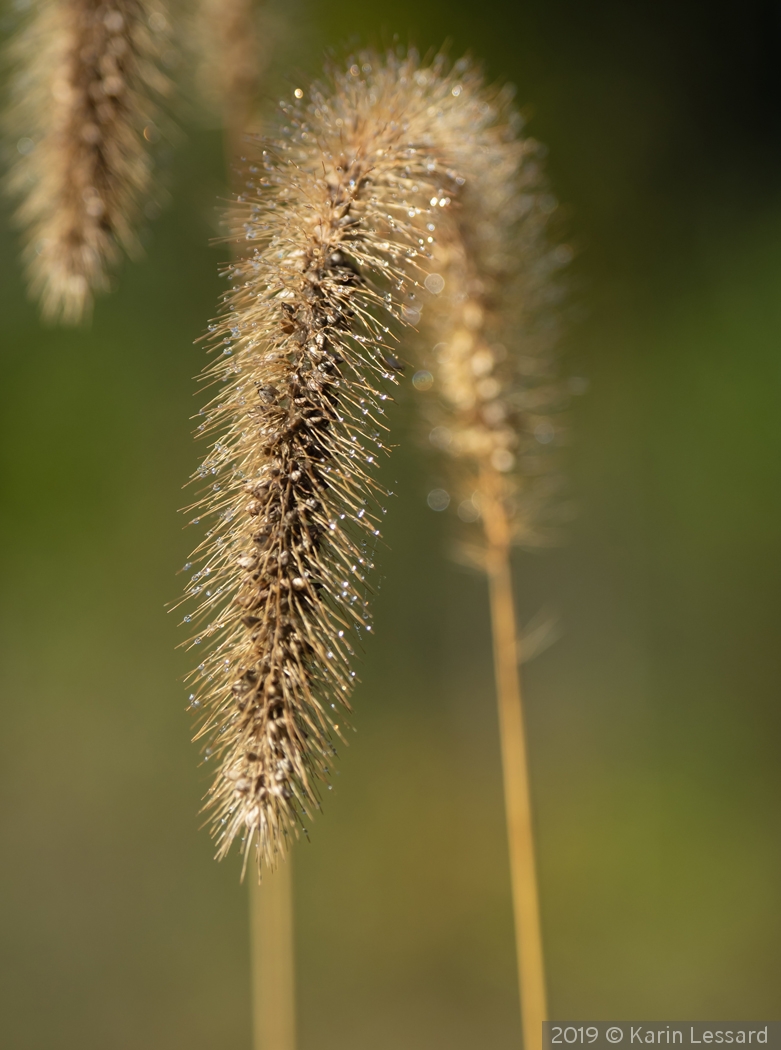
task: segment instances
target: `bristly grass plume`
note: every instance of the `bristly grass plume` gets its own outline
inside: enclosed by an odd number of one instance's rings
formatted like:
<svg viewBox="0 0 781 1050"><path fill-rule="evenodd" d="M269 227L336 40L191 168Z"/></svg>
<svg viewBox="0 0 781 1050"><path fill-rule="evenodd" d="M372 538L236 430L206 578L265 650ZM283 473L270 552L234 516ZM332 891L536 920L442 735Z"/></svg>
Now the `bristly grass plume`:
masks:
<svg viewBox="0 0 781 1050"><path fill-rule="evenodd" d="M268 38L272 30L263 8L256 0L198 0L191 21L192 48L195 58L197 83L209 110L217 114L228 135L232 164L243 147L243 137L251 126L253 110L269 55Z"/></svg>
<svg viewBox="0 0 781 1050"><path fill-rule="evenodd" d="M564 289L558 272L571 261L572 249L549 238L549 224L558 204L546 184L541 165L544 149L535 139L521 136L522 117L509 105L511 92L498 93L489 106L482 92L438 121L437 134L464 183L448 223L440 230L434 250L435 270L424 283L433 294L425 309L423 371L414 385L430 393L426 400L430 443L450 458L453 491L461 520L491 526L490 502L499 500L508 526L507 542L531 546L548 544L558 538L557 520L567 505L551 503L562 481L556 452L568 437L562 413L572 388L560 380L558 367L559 305ZM470 552L480 560L479 549Z"/></svg>
<svg viewBox="0 0 781 1050"><path fill-rule="evenodd" d="M158 101L168 93L169 83L158 62L167 47L168 20L158 0L38 0L28 21L12 45L10 58L15 68L11 89L11 105L7 125L18 140L18 157L8 185L21 202L16 215L25 232L25 258L32 293L40 298L42 314L48 319L75 324L89 315L94 294L106 290L122 249L133 255L139 248L134 228L149 197L153 177L149 145L159 137Z"/></svg>
<svg viewBox="0 0 781 1050"><path fill-rule="evenodd" d="M259 147L250 190L233 208L233 240L246 254L227 268L232 286L209 338L218 357L204 374L218 389L198 429L216 437L196 477L206 483L192 520L210 522L186 593L197 605L185 619L198 627L189 644L205 648L191 705L201 710L200 736L207 738L206 756L219 765L207 800L221 857L237 836L270 865L306 816L319 806L319 784L327 780L354 679L351 661L356 644L370 628L367 581L379 530L381 493L373 471L386 446L383 403L394 377L396 340L402 326L418 324L430 288L439 291L451 278L471 296L476 286L462 249L472 228L464 219L474 168L501 162L516 172L523 153L503 93L488 89L469 62L422 64L415 53L381 56L364 52L328 79L283 102L280 134ZM466 143L476 133L478 157L472 157ZM500 192L517 192L512 179ZM480 217L470 220L482 237Z"/></svg>

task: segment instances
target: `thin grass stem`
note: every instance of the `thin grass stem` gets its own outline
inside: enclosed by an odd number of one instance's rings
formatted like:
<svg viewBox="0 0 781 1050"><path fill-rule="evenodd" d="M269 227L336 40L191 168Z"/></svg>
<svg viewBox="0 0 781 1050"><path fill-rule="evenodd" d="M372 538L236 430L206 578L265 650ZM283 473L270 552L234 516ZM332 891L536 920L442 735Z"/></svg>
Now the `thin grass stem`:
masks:
<svg viewBox="0 0 781 1050"><path fill-rule="evenodd" d="M293 896L291 858L289 854L273 871L267 871L260 882L253 872L249 880L250 888L251 991L253 1019L253 1050L295 1050L296 1044Z"/></svg>
<svg viewBox="0 0 781 1050"><path fill-rule="evenodd" d="M524 1050L540 1050L542 1043L542 1024L547 1015L545 981L528 765L524 723L510 554L510 527L502 502L495 497L496 479L487 470L482 477L483 515L487 538L486 567L488 577L504 788L523 1036Z"/></svg>

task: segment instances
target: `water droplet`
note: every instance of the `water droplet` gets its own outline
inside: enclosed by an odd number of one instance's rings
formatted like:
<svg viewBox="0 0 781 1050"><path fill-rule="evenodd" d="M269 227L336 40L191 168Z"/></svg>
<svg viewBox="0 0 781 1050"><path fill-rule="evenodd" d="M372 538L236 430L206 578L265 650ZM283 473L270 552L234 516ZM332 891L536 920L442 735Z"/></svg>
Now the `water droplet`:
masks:
<svg viewBox="0 0 781 1050"><path fill-rule="evenodd" d="M505 472L511 470L515 463L515 456L507 449L498 448L494 450L491 456L491 463L498 471Z"/></svg>
<svg viewBox="0 0 781 1050"><path fill-rule="evenodd" d="M457 512L460 519L468 523L474 523L479 517L479 511L476 505L470 500L463 500L459 505Z"/></svg>
<svg viewBox="0 0 781 1050"><path fill-rule="evenodd" d="M446 510L450 503L450 496L447 491L441 488L435 488L428 493L427 500L428 506L433 510L439 512Z"/></svg>
<svg viewBox="0 0 781 1050"><path fill-rule="evenodd" d="M420 370L413 375L412 382L415 389L424 392L430 390L434 382L434 377L428 370Z"/></svg>
<svg viewBox="0 0 781 1050"><path fill-rule="evenodd" d="M551 423L547 421L542 421L534 427L534 435L537 441L542 444L547 444L554 440L555 434L555 429Z"/></svg>

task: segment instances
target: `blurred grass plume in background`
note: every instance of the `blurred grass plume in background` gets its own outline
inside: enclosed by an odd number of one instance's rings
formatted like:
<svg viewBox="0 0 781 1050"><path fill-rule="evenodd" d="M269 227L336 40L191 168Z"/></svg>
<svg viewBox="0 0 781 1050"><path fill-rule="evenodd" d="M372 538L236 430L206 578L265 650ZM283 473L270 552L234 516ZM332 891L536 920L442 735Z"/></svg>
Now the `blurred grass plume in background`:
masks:
<svg viewBox="0 0 781 1050"><path fill-rule="evenodd" d="M266 5L255 0L198 0L189 19L190 48L194 59L194 78L202 101L209 113L218 117L225 131L231 166L237 164L246 144L246 134L257 122L258 99L265 71L270 61L274 30Z"/></svg>
<svg viewBox="0 0 781 1050"><path fill-rule="evenodd" d="M8 181L9 190L21 200L15 217L24 230L24 254L31 294L39 298L44 319L70 324L82 322L90 316L94 294L108 290L122 250L134 256L141 250L135 227L152 200L153 163L149 146L160 138L160 102L170 94L171 81L161 68L161 56L169 46L170 23L160 0L37 0L9 50L14 73L6 125L16 142L16 161Z"/></svg>

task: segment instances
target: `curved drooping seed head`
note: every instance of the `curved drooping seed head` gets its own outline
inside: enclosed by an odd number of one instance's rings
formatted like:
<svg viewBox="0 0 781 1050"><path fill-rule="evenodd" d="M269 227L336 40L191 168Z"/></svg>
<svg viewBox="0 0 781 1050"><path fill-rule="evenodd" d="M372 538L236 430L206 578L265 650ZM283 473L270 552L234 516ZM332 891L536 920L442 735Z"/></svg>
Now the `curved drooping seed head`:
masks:
<svg viewBox="0 0 781 1050"><path fill-rule="evenodd" d="M186 620L199 625L191 644L205 649L191 703L202 711L199 734L208 740L207 757L219 764L207 801L222 857L237 835L268 864L285 848L288 836L319 803L318 782L326 781L354 679L350 657L370 625L367 596L383 497L373 471L386 446L383 403L394 380L395 331L420 322L422 299L438 253L456 243L453 218L466 181L455 164L455 113L467 105L464 126L474 118L486 126L497 119L494 98L468 63L422 65L414 53L403 57L362 54L330 78L282 105L283 124L275 141L259 145L253 188L234 210L234 241L246 254L228 269L232 287L210 337L218 357L205 374L219 391L204 411L199 431L217 435L197 475L205 483L194 521L209 520L207 537L197 551L188 596L198 604Z"/></svg>
<svg viewBox="0 0 781 1050"><path fill-rule="evenodd" d="M422 362L432 378L426 382L431 443L450 457L452 484L462 519L471 523L482 516L488 529L487 502L498 503L509 526L507 541L529 545L550 543L557 533L550 498L560 484L556 452L566 436L562 413L570 390L557 376L557 355L560 327L556 309L564 290L558 272L571 260L571 249L550 239L550 218L557 208L541 169L544 150L533 138L523 137L521 116L512 108L510 90L487 95L486 91L466 91L462 105L444 111L433 132L462 181L458 201L438 235L433 262L435 269L425 284L432 294L426 306L425 333L428 343Z"/></svg>
<svg viewBox="0 0 781 1050"><path fill-rule="evenodd" d="M252 109L269 56L270 14L255 0L197 0L189 26L198 89L212 114L216 115L226 128L239 128L241 135L247 131Z"/></svg>
<svg viewBox="0 0 781 1050"><path fill-rule="evenodd" d="M169 83L157 63L167 44L168 21L158 0L42 0L11 48L15 70L8 127L19 140L19 157L10 176L9 189L22 200L16 215L25 232L25 257L32 292L40 297L43 316L68 323L80 322L90 312L93 294L107 289L110 269L117 263L121 248L133 254L139 246L133 229L150 194L152 173L149 143L159 137L157 100L169 92Z"/></svg>

